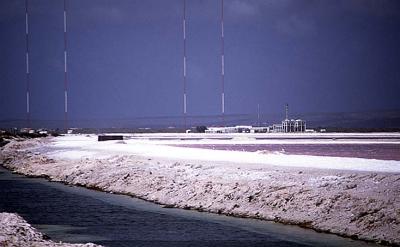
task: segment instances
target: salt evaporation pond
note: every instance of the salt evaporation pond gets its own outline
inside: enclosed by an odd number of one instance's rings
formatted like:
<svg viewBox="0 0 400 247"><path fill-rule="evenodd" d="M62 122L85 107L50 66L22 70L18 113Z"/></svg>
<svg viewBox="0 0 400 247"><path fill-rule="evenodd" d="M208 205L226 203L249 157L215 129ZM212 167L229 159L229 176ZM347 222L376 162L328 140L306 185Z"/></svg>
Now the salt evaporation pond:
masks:
<svg viewBox="0 0 400 247"><path fill-rule="evenodd" d="M273 152L289 154L321 156L344 157L350 157L385 160L393 160L400 161L400 144L366 144L361 144L189 144L173 145L176 146L198 148L221 150L241 151L252 152L258 151L261 152Z"/></svg>
<svg viewBox="0 0 400 247"><path fill-rule="evenodd" d="M9 171L0 167L0 212L16 212L25 218L28 222L55 241L78 242L92 242L108 246L272 246L378 246L374 244L343 238L334 235L319 233L294 226L290 226L258 220L234 218L225 216L178 209L167 209L155 204L132 198L127 196L115 195L47 181L43 179L31 178L13 174Z"/></svg>

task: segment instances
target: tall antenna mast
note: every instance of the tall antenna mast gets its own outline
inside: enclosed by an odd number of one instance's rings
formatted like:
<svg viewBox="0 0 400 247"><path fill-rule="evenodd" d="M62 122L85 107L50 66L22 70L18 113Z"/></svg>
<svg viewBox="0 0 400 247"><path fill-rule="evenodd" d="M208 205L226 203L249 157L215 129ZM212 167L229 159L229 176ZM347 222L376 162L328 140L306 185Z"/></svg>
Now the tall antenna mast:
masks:
<svg viewBox="0 0 400 247"><path fill-rule="evenodd" d="M183 18L182 22L183 28L183 114L185 130L186 130L186 115L187 111L186 106L186 0L183 0Z"/></svg>
<svg viewBox="0 0 400 247"><path fill-rule="evenodd" d="M288 104L285 104L285 120L286 120L290 119L288 117Z"/></svg>
<svg viewBox="0 0 400 247"><path fill-rule="evenodd" d="M260 106L261 105L257 104L257 114L258 126L261 126L260 121Z"/></svg>
<svg viewBox="0 0 400 247"><path fill-rule="evenodd" d="M68 87L67 81L68 83L67 70L67 15L66 0L64 0L64 126L66 133L68 130Z"/></svg>
<svg viewBox="0 0 400 247"><path fill-rule="evenodd" d="M221 95L222 117L222 121L224 127L225 125L225 102L224 83L225 72L224 69L224 0L221 0L221 81L222 91Z"/></svg>
<svg viewBox="0 0 400 247"><path fill-rule="evenodd" d="M25 17L26 37L26 111L27 125L30 129L31 125L31 121L30 106L30 78L29 59L29 32L28 5L28 0L25 0Z"/></svg>
<svg viewBox="0 0 400 247"><path fill-rule="evenodd" d="M183 0L183 107L184 123L184 127L186 131L187 125L187 103L186 84L186 0Z"/></svg>

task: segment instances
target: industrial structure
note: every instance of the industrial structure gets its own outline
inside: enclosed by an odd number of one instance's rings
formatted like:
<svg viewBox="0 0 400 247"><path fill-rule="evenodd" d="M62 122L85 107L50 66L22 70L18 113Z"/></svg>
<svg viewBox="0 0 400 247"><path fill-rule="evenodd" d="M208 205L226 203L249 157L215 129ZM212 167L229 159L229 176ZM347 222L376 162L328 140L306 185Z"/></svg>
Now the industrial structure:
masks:
<svg viewBox="0 0 400 247"><path fill-rule="evenodd" d="M274 124L272 130L274 132L282 132L286 133L297 132L305 132L306 130L306 122L303 120L299 119L293 120L295 119L284 119L281 124Z"/></svg>
<svg viewBox="0 0 400 247"><path fill-rule="evenodd" d="M282 124L274 124L272 127L272 132L290 133L295 132L305 132L306 130L306 121L299 119L289 119L288 114L288 104L286 104L285 107L285 119L280 123Z"/></svg>
<svg viewBox="0 0 400 247"><path fill-rule="evenodd" d="M261 126L257 127L249 126L242 126L220 127L208 127L205 133L299 133L306 132L306 121L299 119L289 119L288 112L288 103L285 106L285 119L279 124L274 124L270 126Z"/></svg>

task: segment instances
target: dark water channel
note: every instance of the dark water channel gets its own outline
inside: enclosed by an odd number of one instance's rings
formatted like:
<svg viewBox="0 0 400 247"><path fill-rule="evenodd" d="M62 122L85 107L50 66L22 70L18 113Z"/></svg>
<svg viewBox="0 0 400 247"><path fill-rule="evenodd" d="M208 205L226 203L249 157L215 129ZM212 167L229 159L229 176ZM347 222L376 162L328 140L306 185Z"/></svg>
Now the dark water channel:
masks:
<svg viewBox="0 0 400 247"><path fill-rule="evenodd" d="M360 241L355 241L328 234L323 234L293 226L288 226L259 220L243 219L185 210L163 208L158 205L122 195L115 195L47 181L43 179L31 178L13 174L0 166L0 212L16 212L25 218L28 222L55 241L62 241L74 243L81 242L91 242L108 246L377 246Z"/></svg>

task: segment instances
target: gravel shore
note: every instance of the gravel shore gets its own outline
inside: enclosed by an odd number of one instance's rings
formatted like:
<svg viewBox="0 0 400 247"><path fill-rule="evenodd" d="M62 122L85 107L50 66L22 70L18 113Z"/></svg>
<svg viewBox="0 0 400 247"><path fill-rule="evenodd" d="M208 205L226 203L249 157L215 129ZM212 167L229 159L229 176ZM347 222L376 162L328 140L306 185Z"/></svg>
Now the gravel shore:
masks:
<svg viewBox="0 0 400 247"><path fill-rule="evenodd" d="M39 139L19 142L13 141L2 148L0 162L6 167L24 175L46 177L51 180L97 189L108 192L125 194L162 204L168 207L191 209L242 217L250 217L297 225L339 235L391 245L400 245L400 173L387 173L277 166L234 164L221 161L212 162L208 161L184 160L148 157L140 155L118 154L105 156L83 157L76 159L57 158L40 151L51 145L53 139Z"/></svg>
<svg viewBox="0 0 400 247"><path fill-rule="evenodd" d="M79 244L57 243L49 240L45 240L44 235L34 228L21 217L19 215L11 213L0 213L0 246L5 247L57 247L96 247L101 245L96 245L91 243L83 244Z"/></svg>

